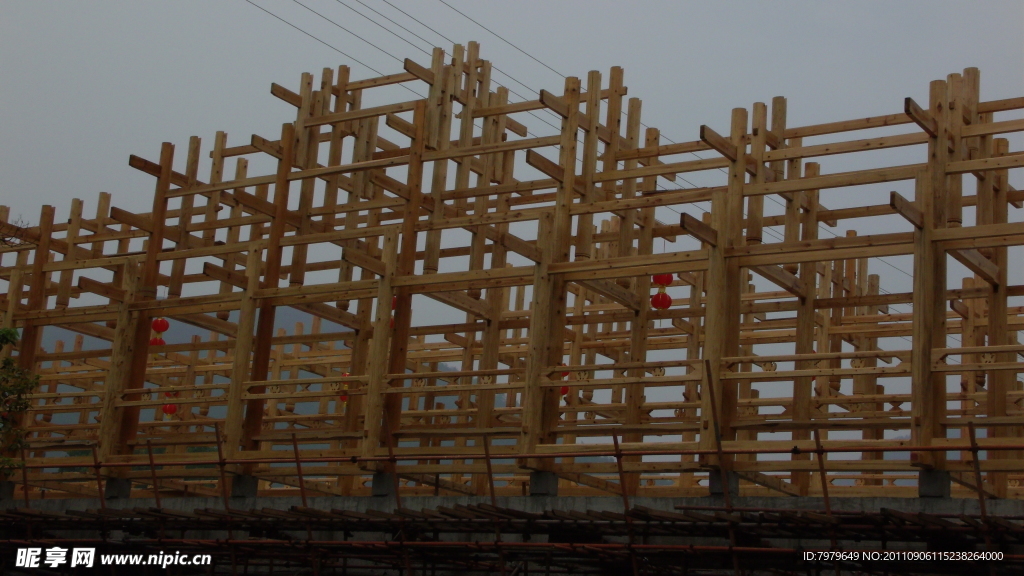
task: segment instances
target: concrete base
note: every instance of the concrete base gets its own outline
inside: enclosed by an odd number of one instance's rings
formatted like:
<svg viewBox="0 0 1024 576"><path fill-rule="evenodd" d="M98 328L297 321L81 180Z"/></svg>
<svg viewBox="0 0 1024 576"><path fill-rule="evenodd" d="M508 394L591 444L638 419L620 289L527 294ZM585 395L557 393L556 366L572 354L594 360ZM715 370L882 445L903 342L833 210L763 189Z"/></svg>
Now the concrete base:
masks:
<svg viewBox="0 0 1024 576"><path fill-rule="evenodd" d="M918 496L924 498L949 498L951 493L951 486L950 473L947 471L933 470L921 470L919 473L918 488Z"/></svg>
<svg viewBox="0 0 1024 576"><path fill-rule="evenodd" d="M395 474L386 472L375 472L373 475L371 488L373 497L395 497Z"/></svg>
<svg viewBox="0 0 1024 576"><path fill-rule="evenodd" d="M104 495L106 499L125 499L130 498L131 490L131 481L123 478L108 478L104 487Z"/></svg>
<svg viewBox="0 0 1024 576"><path fill-rule="evenodd" d="M256 477L245 475L234 476L231 482L231 498L253 498L257 497L258 491L258 480Z"/></svg>
<svg viewBox="0 0 1024 576"><path fill-rule="evenodd" d="M723 477L720 471L714 470L709 475L709 494L712 496L724 496L723 483ZM739 496L739 476L734 472L727 472L726 476L728 480L728 487L730 496L735 497Z"/></svg>
<svg viewBox="0 0 1024 576"><path fill-rule="evenodd" d="M530 496L539 496L554 497L558 496L558 477L556 473L544 471L533 471L530 475Z"/></svg>

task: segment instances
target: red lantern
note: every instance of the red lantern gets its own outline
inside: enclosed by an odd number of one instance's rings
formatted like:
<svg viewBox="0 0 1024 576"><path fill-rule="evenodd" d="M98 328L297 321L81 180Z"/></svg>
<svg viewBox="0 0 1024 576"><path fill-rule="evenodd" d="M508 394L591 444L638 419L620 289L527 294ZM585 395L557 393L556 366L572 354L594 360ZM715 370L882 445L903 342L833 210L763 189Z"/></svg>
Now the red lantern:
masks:
<svg viewBox="0 0 1024 576"><path fill-rule="evenodd" d="M153 331L157 333L162 333L166 332L169 328L169 322L164 318L156 318L152 320L151 326Z"/></svg>
<svg viewBox="0 0 1024 576"><path fill-rule="evenodd" d="M652 281L655 285L664 286L669 286L672 282L672 274L657 274L652 276Z"/></svg>
<svg viewBox="0 0 1024 576"><path fill-rule="evenodd" d="M159 346L166 345L166 342L160 337L155 337L150 339L149 344L151 346Z"/></svg>
<svg viewBox="0 0 1024 576"><path fill-rule="evenodd" d="M177 397L179 396L179 392L175 391L176 392L166 392L164 393L165 397L171 398L172 397Z"/></svg>
<svg viewBox="0 0 1024 576"><path fill-rule="evenodd" d="M178 406L175 404L166 404L162 406L162 412L167 415L175 415L178 410Z"/></svg>
<svg viewBox="0 0 1024 576"><path fill-rule="evenodd" d="M391 304L391 309L394 310L396 309L397 305L397 296L393 296Z"/></svg>
<svg viewBox="0 0 1024 576"><path fill-rule="evenodd" d="M672 298L666 293L662 291L651 296L651 306L656 309L662 310L670 308L672 305Z"/></svg>
<svg viewBox="0 0 1024 576"><path fill-rule="evenodd" d="M344 385L345 389L343 392L339 397L340 401L344 403L348 401L347 386L347 384ZM350 376L350 374L346 372L342 374L342 377L346 377Z"/></svg>
<svg viewBox="0 0 1024 576"><path fill-rule="evenodd" d="M561 376L563 379L569 376L570 374L570 372L566 371L561 373ZM561 363L558 365L562 366L566 366L566 364L565 363Z"/></svg>
<svg viewBox="0 0 1024 576"><path fill-rule="evenodd" d="M560 392L561 396L566 396L569 392L569 387L567 386L563 386L560 388Z"/></svg>

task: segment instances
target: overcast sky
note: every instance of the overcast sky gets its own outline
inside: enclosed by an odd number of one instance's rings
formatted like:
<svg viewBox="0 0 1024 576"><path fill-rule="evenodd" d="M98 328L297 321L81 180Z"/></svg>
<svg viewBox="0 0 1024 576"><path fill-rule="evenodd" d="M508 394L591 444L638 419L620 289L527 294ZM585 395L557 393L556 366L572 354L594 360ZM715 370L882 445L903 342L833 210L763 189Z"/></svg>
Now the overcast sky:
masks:
<svg viewBox="0 0 1024 576"><path fill-rule="evenodd" d="M245 143L253 132L272 138L294 110L268 93L272 81L294 88L301 73L350 63L355 79L378 75L355 60L386 74L401 71L401 63L337 26L343 26L395 56L428 63L429 44L450 48L448 40L482 42L482 56L530 88L532 92L496 72L495 80L532 99L538 89L562 90L561 74L585 77L588 70L624 66L630 95L644 99L644 120L675 141L696 139L699 124L706 123L727 133L730 108L787 95L790 126L898 112L906 95L926 103L928 82L973 65L982 69L983 100L1024 95L1024 2L771 2L503 2L440 0L311 0L252 1L350 56L344 56L243 0L154 2L57 2L0 0L0 15L0 201L34 224L43 203L55 204L59 220L66 217L71 197L82 197L91 216L99 190L113 192L114 204L134 211L149 211L154 179L127 167L129 153L157 160L161 141L175 142L182 163L189 135L201 135L207 151L216 130L227 130L230 144ZM468 19L467 15L541 61L543 66ZM391 34L356 13L355 9L398 34Z"/></svg>

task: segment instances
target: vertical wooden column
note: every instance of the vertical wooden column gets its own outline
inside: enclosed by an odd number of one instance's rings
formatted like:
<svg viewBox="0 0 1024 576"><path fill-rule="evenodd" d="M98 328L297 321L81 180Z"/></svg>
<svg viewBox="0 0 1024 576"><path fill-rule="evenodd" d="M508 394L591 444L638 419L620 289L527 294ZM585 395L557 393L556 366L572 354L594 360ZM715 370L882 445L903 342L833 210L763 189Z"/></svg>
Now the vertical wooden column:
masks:
<svg viewBox="0 0 1024 576"><path fill-rule="evenodd" d="M430 123L431 129L429 137L436 142L436 150L443 151L450 147L453 97L457 90L457 85L462 73L461 66L463 47L457 44L453 49L453 64L440 68L440 78L435 70L435 86L439 87L440 110L437 114L436 134L433 130L434 123ZM430 217L431 223L437 223L445 217L445 205L443 199L443 194L447 187L447 177L450 160L441 160L433 162L432 171L431 193L434 207ZM439 264L442 232L439 228L427 232L423 269L425 274L437 273Z"/></svg>
<svg viewBox="0 0 1024 576"><path fill-rule="evenodd" d="M287 123L282 125L281 144L282 155L279 159L274 187L274 204L275 212L272 218L267 244L266 263L263 284L264 289L275 289L279 287L282 258L281 240L286 228L290 183L288 177L292 167L295 153L295 133L293 124ZM274 330L276 307L268 300L262 300L260 304L253 351L252 369L250 377L250 381L266 381L270 363L271 347ZM241 441L244 449L253 450L259 447L255 439L261 431L264 411L264 399L252 399L247 402ZM266 390L263 386L251 389L252 393L261 394Z"/></svg>
<svg viewBox="0 0 1024 576"><path fill-rule="evenodd" d="M1011 344L1009 336L1007 296L1008 298L1008 250L1006 246L998 246L991 249L990 259L998 270L998 283L988 283L988 346L1000 346ZM1016 374L1008 370L992 370L987 373L988 384L986 402L988 417L1006 417L1011 404L1007 397L1008 393L1015 390ZM991 207L993 224L1006 224L1008 216L1007 198L1009 185L1007 170L994 170L990 181L993 187L987 192L992 195ZM989 480L997 496L1006 498L1008 487L1008 474L1004 472L989 473ZM1019 426L995 426L988 428L987 435L994 438L1019 437ZM994 156L1002 156L1008 152L1008 140L999 138L993 140ZM1014 363L1016 354L1001 352L994 355L994 362ZM987 454L990 460L1013 458L1015 453L1003 451L994 451Z"/></svg>
<svg viewBox="0 0 1024 576"><path fill-rule="evenodd" d="M225 417L224 436L226 441L225 454L226 458L233 458L240 447L243 435L243 424L245 413L245 404L242 397L246 391L244 384L251 375L251 358L254 345L254 332L259 304L255 297L255 292L260 286L263 242L251 242L246 261L247 283L239 305L239 317L232 361L231 384L228 390L227 412Z"/></svg>
<svg viewBox="0 0 1024 576"><path fill-rule="evenodd" d="M71 212L65 240L68 249L64 255L64 261L72 261L77 260L77 248L79 232L81 227L83 203L81 199L75 198L72 202ZM57 308L67 308L70 302L71 292L74 270L69 269L61 271L57 296L55 304Z"/></svg>
<svg viewBox="0 0 1024 576"><path fill-rule="evenodd" d="M502 343L500 324L502 311L506 308L507 290L501 287L491 287L487 289L485 300L488 312L485 329L482 335L482 353L480 359L480 370L497 369L500 359L499 355ZM495 390L484 390L476 394L477 402L476 424L478 428L489 432L495 421L493 410L495 406ZM502 163L501 178L502 183L512 183L514 156L510 155L501 159L498 155L488 155L484 157L485 167L485 183L489 182L497 164ZM490 269L503 269L507 262L507 249L501 242L494 242L491 247ZM505 115L486 118L491 127L491 131L496 141L500 139L505 130ZM474 487L478 494L484 494L488 488L488 479L486 475L478 474L473 477ZM506 212L510 209L509 193L498 195L496 212ZM500 86L493 98L497 105L507 104L509 90ZM500 223L496 227L499 234L506 234L508 230L508 223Z"/></svg>
<svg viewBox="0 0 1024 576"><path fill-rule="evenodd" d="M858 275L859 296L877 296L879 292L879 276L875 274L868 274L867 259L860 259L860 268ZM872 374L864 374L853 377L854 395L876 395L880 387L877 376ZM858 350L871 351L878 350L878 338L873 336L863 336L858 339ZM884 436L884 430L876 428L865 428L862 432L862 440L882 440ZM877 410L877 402L872 402L856 404L854 411L873 412ZM870 316L878 314L878 305L858 307L858 312L863 315ZM874 452L865 452L861 454L861 460L880 460L884 458L884 453ZM866 368L873 368L878 366L878 357L868 357L861 360L862 366ZM862 481L866 485L881 485L880 479L866 479Z"/></svg>
<svg viewBox="0 0 1024 576"><path fill-rule="evenodd" d="M406 276L414 274L416 260L417 238L416 226L422 209L423 197L422 191L423 163L422 157L425 150L426 101L417 101L413 120L415 132L410 145L410 159L408 167L408 179L409 197L402 222L400 248L395 269L396 276ZM395 308L394 321L388 363L388 374L401 374L406 372L409 339L412 316L412 295L409 285L397 287L394 293ZM379 424L385 428L380 433L393 434L399 430L402 399L400 395L390 394L385 397L383 403L383 421ZM378 317L380 307L387 308L390 301L384 302L378 300ZM368 405L368 417L374 416Z"/></svg>
<svg viewBox="0 0 1024 576"><path fill-rule="evenodd" d="M317 115L322 108L322 98L328 96L312 90L312 74L303 73L300 94L301 104L295 124L297 149L295 156L296 163L302 170L318 167L319 127L309 127L305 124L311 117ZM316 181L315 177L302 180L300 187L297 213L300 219L297 235L304 235L310 233L312 226L311 212L313 205L313 198ZM293 247L289 280L290 286L299 286L304 284L308 249L308 244L299 244ZM372 159L373 149L369 151Z"/></svg>
<svg viewBox="0 0 1024 576"><path fill-rule="evenodd" d="M52 206L46 205L41 208L39 232L39 241L33 252L34 253L27 305L28 310L43 310L46 306L46 290L50 273L43 271L49 260L55 210ZM34 373L36 366L36 357L42 334L42 328L33 321L27 321L24 325L19 346L18 367Z"/></svg>
<svg viewBox="0 0 1024 576"><path fill-rule="evenodd" d="M178 226L181 232L176 244L177 249L188 249L188 229L192 219L195 195L188 194L181 197L178 220ZM201 141L199 137L191 136L189 143L185 174L187 181L185 188L190 188L196 185L197 180L201 147ZM172 262L170 280L168 286L168 298L180 297L184 280L186 259L179 259Z"/></svg>
<svg viewBox="0 0 1024 576"><path fill-rule="evenodd" d="M554 410L557 418L558 397L556 390L542 388L541 384L549 376L546 372L549 364L547 357L550 339L561 341L561 335L551 334L552 294L558 279L548 271L553 255L552 239L553 217L549 212L538 218L537 246L542 259L535 265L532 296L530 305L529 348L524 377L525 381L522 404L522 424L520 446L520 452L534 452L538 444L545 440L543 427L545 420L543 412ZM538 468L546 463L542 460L528 460L520 464L528 468Z"/></svg>
<svg viewBox="0 0 1024 576"><path fill-rule="evenodd" d="M630 327L629 362L643 362L647 360L649 329L651 324L650 315L650 301L651 279L650 274L636 278L634 292L640 305L639 310L634 311ZM626 388L625 399L626 412L624 422L628 427L639 427L641 423L641 409L646 399L644 387L640 384L631 384ZM655 220L654 207L641 209L638 223L640 227L637 250L639 256L646 256L653 253L653 240ZM628 472L625 476L625 492L630 495L636 495L640 482L640 473ZM632 116L636 116L635 124L639 124L640 111L640 99L630 99L627 124L633 126ZM660 135L658 129L650 128L646 131L644 147L655 147L659 145ZM656 176L645 177L641 185L641 192L654 192L656 185ZM629 432L623 435L625 442L636 443L642 442L643 434L639 432ZM629 376L639 378L646 375L646 370L642 368L634 368L629 371ZM639 463L643 458L638 456L630 456L623 459L624 463ZM638 147L638 137L631 132L628 136L633 147Z"/></svg>
<svg viewBox="0 0 1024 576"><path fill-rule="evenodd" d="M570 210L574 192L577 134L579 122L580 80L570 76L565 83L564 97L568 112L562 122L559 160L560 174L553 215L540 219L537 245L542 254L535 270L529 334L531 343L530 356L527 361L521 451L532 452L538 444L552 441L559 414L559 396L557 388L541 388L542 381L548 376L547 370L561 363L564 350L564 330L567 306L567 293L563 276L550 274L549 264L568 261L572 236L572 218ZM527 467L538 468L546 464L542 462L526 462Z"/></svg>
<svg viewBox="0 0 1024 576"><path fill-rule="evenodd" d="M366 416L364 422L364 438L361 451L364 456L374 456L381 443L383 430L383 417L386 399L387 375L389 363L388 348L392 331L390 303L395 294L392 284L398 268L399 252L399 241L398 230L393 228L385 234L382 258L385 269L379 280L376 311L373 323L373 336L369 343L368 382L366 392Z"/></svg>
<svg viewBox="0 0 1024 576"><path fill-rule="evenodd" d="M931 371L932 349L945 347L946 331L945 291L946 283L946 254L936 246L933 240L934 229L946 227L947 200L946 195L947 183L946 166L948 159L948 115L946 81L931 82L929 109L937 127L935 136L931 137L928 144L929 158L927 169L917 177L915 197L917 205L923 216L923 226L915 230L914 275L914 292L911 387L912 399L911 443L915 445L929 446L935 438L945 438L944 430L941 421L945 413L945 373ZM941 452L926 452L911 455L926 472L944 468L945 454Z"/></svg>
<svg viewBox="0 0 1024 576"><path fill-rule="evenodd" d="M157 258L163 246L167 206L166 195L170 188L173 165L174 146L166 142L162 144L160 163L160 176L158 177L151 216L151 228L139 283L137 299L143 301L156 299L157 288L159 281L159 262ZM143 388L145 382L148 358L148 350L151 331L150 322L151 314L143 309L136 313L133 352L127 383L123 384L125 389ZM128 448L129 442L135 438L138 429L140 408L137 406L125 407L121 414L122 419L115 453L124 453ZM125 396L125 400L138 400L138 393Z"/></svg>
<svg viewBox="0 0 1024 576"><path fill-rule="evenodd" d="M102 403L99 414L98 451L99 460L103 461L117 450L121 426L124 421L123 414L125 409L119 406L122 394L127 385L133 359L136 355L135 338L138 315L131 312L130 307L136 298L140 279L140 267L137 259L128 259L124 265L123 282L124 299L118 303L109 367L104 381Z"/></svg>
<svg viewBox="0 0 1024 576"><path fill-rule="evenodd" d="M805 296L799 300L796 316L794 354L809 354L814 352L816 324L816 312L814 301L818 293L817 282L817 262L810 261L799 263L799 277L805 288ZM790 204L796 206L801 219L798 231L800 240L811 241L818 239L818 189L796 191ZM802 376L794 379L791 411L794 423L809 423L811 419L811 408L813 376ZM810 487L810 474L806 471L794 471L790 477L796 491L802 495L807 495ZM803 168L805 178L813 178L819 174L819 165L815 163L808 163ZM806 429L797 429L792 432L793 441L810 440L810 431ZM800 163L790 163L789 179L800 178ZM795 369L800 370L814 368L816 363L812 361L796 362ZM795 461L809 461L809 454L797 454L790 457Z"/></svg>
<svg viewBox="0 0 1024 576"><path fill-rule="evenodd" d="M741 273L738 265L725 256L727 249L742 242L746 147L745 141L748 117L746 109L737 108L732 111L730 141L736 150L736 159L730 162L727 189L716 189L712 194L711 226L717 231L717 244L708 247L708 268L705 278L707 294L704 357L709 361L712 373L706 375L701 397L701 421L699 447L703 450L715 450L714 423L718 425L723 441L730 440L735 436L730 424L736 409L736 381L721 379L719 372L723 358L736 355L739 349ZM702 464L728 470L731 465L731 458L720 460L716 454L701 459ZM712 415L712 394L715 395L716 414Z"/></svg>

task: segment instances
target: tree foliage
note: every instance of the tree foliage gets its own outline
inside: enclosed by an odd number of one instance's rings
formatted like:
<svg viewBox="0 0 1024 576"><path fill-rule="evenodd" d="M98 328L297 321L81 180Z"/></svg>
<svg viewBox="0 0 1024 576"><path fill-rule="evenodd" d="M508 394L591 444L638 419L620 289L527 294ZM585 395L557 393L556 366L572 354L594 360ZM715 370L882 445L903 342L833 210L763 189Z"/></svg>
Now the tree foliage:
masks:
<svg viewBox="0 0 1024 576"><path fill-rule="evenodd" d="M18 367L13 359L8 357L0 361L0 477L4 477L12 470L21 466L21 461L13 458L24 446L24 429L19 422L22 416L29 406L29 400L24 397L33 391L38 383L38 377L25 370ZM2 328L0 332L0 348L16 343L18 339L18 332L10 328Z"/></svg>

